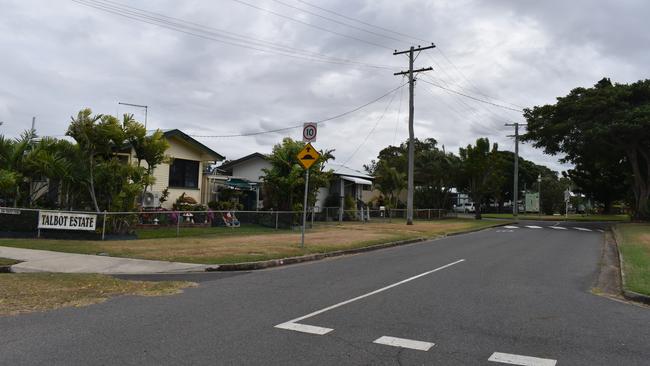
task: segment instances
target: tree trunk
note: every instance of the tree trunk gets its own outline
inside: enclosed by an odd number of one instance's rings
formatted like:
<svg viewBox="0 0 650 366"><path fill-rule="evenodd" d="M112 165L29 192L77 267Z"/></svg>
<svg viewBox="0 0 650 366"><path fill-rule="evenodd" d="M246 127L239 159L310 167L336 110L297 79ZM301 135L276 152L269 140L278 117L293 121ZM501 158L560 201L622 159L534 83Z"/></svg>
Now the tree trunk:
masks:
<svg viewBox="0 0 650 366"><path fill-rule="evenodd" d="M633 190L635 197L635 210L633 218L637 220L646 220L650 219L650 210L648 206L650 195L650 189L649 185L650 181L650 156L645 152L640 152L645 160L647 165L645 177L643 175L641 170L637 152L638 148L634 147L626 149L626 152L632 167L634 180L633 185Z"/></svg>
<svg viewBox="0 0 650 366"><path fill-rule="evenodd" d="M93 160L94 158L92 154L91 155L90 159L89 174L90 176L89 193L91 197L93 204L95 208L96 212L100 212L100 210L97 203L94 186L94 178L93 169L94 171Z"/></svg>

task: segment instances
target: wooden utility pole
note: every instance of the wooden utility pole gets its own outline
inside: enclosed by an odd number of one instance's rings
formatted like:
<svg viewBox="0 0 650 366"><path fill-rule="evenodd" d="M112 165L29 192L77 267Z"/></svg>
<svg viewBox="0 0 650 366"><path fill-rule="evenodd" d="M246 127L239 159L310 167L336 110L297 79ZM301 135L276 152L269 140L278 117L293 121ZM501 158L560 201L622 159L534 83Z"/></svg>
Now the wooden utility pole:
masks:
<svg viewBox="0 0 650 366"><path fill-rule="evenodd" d="M515 123L509 124L508 123L504 125L510 127L515 127L515 135L510 137L515 137L515 147L514 168L513 191L513 195L512 212L515 220L518 218L518 160L519 156L518 152L519 134L519 123Z"/></svg>
<svg viewBox="0 0 650 366"><path fill-rule="evenodd" d="M414 85L415 79L413 75L415 73L433 70L432 67L422 68L415 70L413 68L415 58L413 54L417 51L419 52L423 50L434 48L434 44L429 45L431 46L417 47L411 46L409 50L401 51L394 50L396 51L392 55L408 54L409 60L409 70L395 73L393 75L404 75L408 74L409 78L409 135L408 158L408 175L407 198L407 225L413 225L413 202L414 184L413 180L414 170L414 91Z"/></svg>

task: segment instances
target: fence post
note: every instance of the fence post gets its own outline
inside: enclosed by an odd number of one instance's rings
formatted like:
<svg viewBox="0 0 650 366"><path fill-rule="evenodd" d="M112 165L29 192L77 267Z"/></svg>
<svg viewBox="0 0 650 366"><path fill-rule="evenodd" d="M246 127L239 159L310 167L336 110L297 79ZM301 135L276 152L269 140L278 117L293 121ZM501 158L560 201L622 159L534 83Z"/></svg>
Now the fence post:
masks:
<svg viewBox="0 0 650 366"><path fill-rule="evenodd" d="M427 210L428 214L428 219L430 222L431 218L431 209L429 209Z"/></svg>
<svg viewBox="0 0 650 366"><path fill-rule="evenodd" d="M105 240L105 236L106 220L107 211L105 209L104 212L103 218L102 231L102 241Z"/></svg>
<svg viewBox="0 0 650 366"><path fill-rule="evenodd" d="M276 231L278 229L278 225L279 213L280 212L276 211L275 220L275 227Z"/></svg>
<svg viewBox="0 0 650 366"><path fill-rule="evenodd" d="M176 234L177 238L179 236L180 228L181 215L180 211L177 211L177 227Z"/></svg>
<svg viewBox="0 0 650 366"><path fill-rule="evenodd" d="M315 207L312 207L311 216L311 227L309 228L313 228L314 224L314 217L315 211Z"/></svg>

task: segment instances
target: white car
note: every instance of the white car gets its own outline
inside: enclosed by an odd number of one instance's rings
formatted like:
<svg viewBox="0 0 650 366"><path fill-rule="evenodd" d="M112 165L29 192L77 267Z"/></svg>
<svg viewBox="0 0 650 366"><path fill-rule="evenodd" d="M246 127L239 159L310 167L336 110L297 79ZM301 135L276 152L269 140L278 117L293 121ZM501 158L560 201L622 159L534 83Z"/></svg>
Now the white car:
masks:
<svg viewBox="0 0 650 366"><path fill-rule="evenodd" d="M460 213L474 213L476 210L473 202L467 202L458 205L454 205L454 211Z"/></svg>

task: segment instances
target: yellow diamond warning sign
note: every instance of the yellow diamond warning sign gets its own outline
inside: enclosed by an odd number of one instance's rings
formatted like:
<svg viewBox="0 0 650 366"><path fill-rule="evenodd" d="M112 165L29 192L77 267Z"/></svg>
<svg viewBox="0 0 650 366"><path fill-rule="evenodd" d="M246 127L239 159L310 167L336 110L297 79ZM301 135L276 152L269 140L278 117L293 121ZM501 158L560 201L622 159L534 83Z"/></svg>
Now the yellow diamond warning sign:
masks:
<svg viewBox="0 0 650 366"><path fill-rule="evenodd" d="M305 169L309 169L320 157L320 155L316 149L310 144L312 143L307 143L302 150L298 153L297 157L300 163Z"/></svg>

